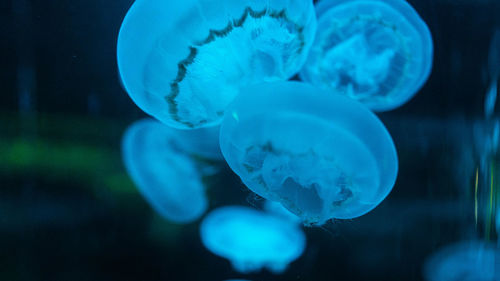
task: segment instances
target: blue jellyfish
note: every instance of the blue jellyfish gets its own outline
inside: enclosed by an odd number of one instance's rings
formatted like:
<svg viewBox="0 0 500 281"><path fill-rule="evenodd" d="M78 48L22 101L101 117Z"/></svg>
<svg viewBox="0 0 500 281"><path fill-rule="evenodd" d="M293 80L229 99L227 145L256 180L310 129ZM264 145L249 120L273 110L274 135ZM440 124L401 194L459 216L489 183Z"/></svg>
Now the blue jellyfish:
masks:
<svg viewBox="0 0 500 281"><path fill-rule="evenodd" d="M269 214L277 216L277 217L282 218L291 222L297 223L301 223L301 219L296 215L292 213L287 209L280 203L275 201L267 200L265 200L263 208L265 212Z"/></svg>
<svg viewBox="0 0 500 281"><path fill-rule="evenodd" d="M390 192L396 180L398 165L397 155L392 139L381 121L370 111L360 103L340 95L334 95L304 83L296 82L274 82L250 86L243 90L228 110L220 128L220 144L222 153L231 168L252 191L269 200L280 202L290 211L300 217L305 224L322 224L332 218L348 219L363 215L377 206Z"/></svg>
<svg viewBox="0 0 500 281"><path fill-rule="evenodd" d="M212 168L210 160L217 160L220 154L215 133L204 132L208 130L218 130L213 128L202 129L189 131L181 131L170 128L155 120L145 119L136 122L129 127L123 137L122 144L122 155L125 166L129 174L141 193L154 209L166 219L178 223L185 223L193 221L200 217L205 211L207 207L207 201L204 188L201 177L208 173L212 173ZM205 151L190 145L196 143L190 139L211 135L216 139L207 141L207 143L214 143L212 147L205 146ZM216 158L208 158L212 155Z"/></svg>
<svg viewBox="0 0 500 281"><path fill-rule="evenodd" d="M224 160L220 150L219 145L219 126L212 126L214 127L209 127L191 130L170 130L175 132L176 137L179 141L177 142L180 148L190 154L199 157L204 158L208 160Z"/></svg>
<svg viewBox="0 0 500 281"><path fill-rule="evenodd" d="M244 273L258 271L265 267L275 273L280 273L284 271L290 262L296 259L303 253L306 241L304 233L297 225L257 210L238 206L228 206L219 208L209 213L201 223L200 232L202 241L206 248L215 254L230 260L235 270Z"/></svg>
<svg viewBox="0 0 500 281"><path fill-rule="evenodd" d="M492 244L480 241L467 241L448 246L429 257L424 266L423 274L427 281L496 281L500 280L500 249L498 249Z"/></svg>
<svg viewBox="0 0 500 281"><path fill-rule="evenodd" d="M316 27L316 19L312 0L291 0L279 1L257 0L248 1L240 0L190 0L176 1L154 0L137 0L128 12L122 24L118 38L117 51L118 65L124 87L136 104L144 111L170 126L182 129L204 127L220 123L226 107L236 96L240 87L263 81L286 80L299 71L306 59L314 38Z"/></svg>
<svg viewBox="0 0 500 281"><path fill-rule="evenodd" d="M348 96L361 102L373 110L384 111L398 107L406 102L423 86L429 75L432 67L433 53L433 45L430 31L425 23L411 6L404 0L325 0L318 3L316 9L318 18L316 38L305 65L301 71L300 75L303 80L319 86Z"/></svg>
<svg viewBox="0 0 500 281"><path fill-rule="evenodd" d="M487 119L492 117L494 111L500 84L500 28L495 30L495 31L491 40L489 49L488 62L489 86L486 94L485 103L485 114Z"/></svg>

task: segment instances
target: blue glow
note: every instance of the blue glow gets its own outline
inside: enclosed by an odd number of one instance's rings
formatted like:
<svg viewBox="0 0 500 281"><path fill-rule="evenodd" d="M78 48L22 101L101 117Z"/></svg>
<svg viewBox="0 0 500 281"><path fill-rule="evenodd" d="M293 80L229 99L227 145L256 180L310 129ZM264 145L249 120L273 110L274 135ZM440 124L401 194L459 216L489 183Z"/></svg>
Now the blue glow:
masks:
<svg viewBox="0 0 500 281"><path fill-rule="evenodd" d="M227 106L237 94L240 87L263 81L286 80L299 71L305 61L314 37L316 22L313 4L311 0L293 0L279 1L257 0L250 1L234 0L190 0L176 1L154 0L136 0L123 21L119 35L117 49L118 64L123 84L134 102L144 111L170 126L178 128L194 128L219 124Z"/></svg>
<svg viewBox="0 0 500 281"><path fill-rule="evenodd" d="M267 200L264 203L264 210L268 213L284 219L294 223L301 223L301 219L296 215L292 213L288 210L280 203L275 201Z"/></svg>
<svg viewBox="0 0 500 281"><path fill-rule="evenodd" d="M402 0L325 0L317 4L316 9L318 20L317 34L306 63L300 75L303 80L332 91L346 95L361 102L373 110L382 111L393 109L403 104L413 97L426 81L432 68L433 52L433 44L430 31L425 23L408 3Z"/></svg>
<svg viewBox="0 0 500 281"><path fill-rule="evenodd" d="M498 242L500 247L500 205L497 209L496 214L496 228L497 236L499 237Z"/></svg>
<svg viewBox="0 0 500 281"><path fill-rule="evenodd" d="M306 241L304 233L297 225L259 211L250 208L235 206L229 206L216 209L208 214L202 222L200 230L202 241L206 248L215 254L230 260L235 270L242 273L246 273L258 271L265 267L275 273L280 273L284 271L290 262L296 259L303 253Z"/></svg>
<svg viewBox="0 0 500 281"><path fill-rule="evenodd" d="M333 218L347 219L363 215L377 206L390 192L396 180L398 165L397 155L392 139L384 126L374 114L358 102L340 95L334 95L304 83L294 82L276 82L246 87L228 110L221 126L220 141L222 154L232 169L252 191L267 199L280 202L289 210L301 218L305 224L322 224L327 220Z"/></svg>
<svg viewBox="0 0 500 281"><path fill-rule="evenodd" d="M190 139L199 139L199 136L206 136L212 134L215 140L207 140L207 143L217 143L216 134L204 132L208 129L188 131L181 131L170 128L155 120L145 119L136 122L129 127L123 137L122 144L122 155L125 166L129 174L143 196L158 213L168 220L179 223L186 223L196 220L206 211L207 201L201 177L205 174L213 173L213 167L205 161L201 161L203 155L220 155L218 147L214 145L210 150L207 145L205 151L197 149L193 151L189 150L191 144L195 142Z"/></svg>
<svg viewBox="0 0 500 281"><path fill-rule="evenodd" d="M494 112L495 106L497 99L500 76L500 29L496 29L491 40L490 44L488 60L489 86L486 94L485 103L485 114L487 118L491 118Z"/></svg>
<svg viewBox="0 0 500 281"><path fill-rule="evenodd" d="M500 250L496 248L493 244L477 241L468 241L459 243L443 248L429 258L426 262L424 269L424 277L429 281L495 281L500 280Z"/></svg>

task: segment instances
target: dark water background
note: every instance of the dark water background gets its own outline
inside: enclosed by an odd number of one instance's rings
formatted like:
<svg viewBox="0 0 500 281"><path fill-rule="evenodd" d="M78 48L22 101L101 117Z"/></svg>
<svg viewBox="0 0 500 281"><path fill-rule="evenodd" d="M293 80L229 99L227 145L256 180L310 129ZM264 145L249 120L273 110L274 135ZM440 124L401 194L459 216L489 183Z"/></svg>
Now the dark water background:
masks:
<svg viewBox="0 0 500 281"><path fill-rule="evenodd" d="M433 35L435 51L433 71L426 85L410 102L396 110L379 115L393 136L400 157L400 171L397 183L389 197L371 213L353 220L331 222L323 228L306 228L308 246L304 254L281 276L265 272L244 276L233 271L229 262L206 251L199 240L197 223L181 226L166 222L156 215L138 193L126 174L121 161L119 144L124 129L135 120L145 117L120 86L116 63L116 43L120 22L133 1L107 0L67 1L5 0L0 2L0 86L0 280L221 280L238 277L258 280L422 280L422 265L426 257L444 245L464 239L481 238L496 239L497 234L487 229L487 222L484 218L475 223L472 193L474 172L485 173L479 164L481 158L474 132L478 130L489 132L492 121L485 121L483 104L489 81L487 67L489 46L494 30L500 28L500 1L409 0L427 23ZM222 177L213 178L209 195L211 208L228 204L255 204L255 198L228 169Z"/></svg>

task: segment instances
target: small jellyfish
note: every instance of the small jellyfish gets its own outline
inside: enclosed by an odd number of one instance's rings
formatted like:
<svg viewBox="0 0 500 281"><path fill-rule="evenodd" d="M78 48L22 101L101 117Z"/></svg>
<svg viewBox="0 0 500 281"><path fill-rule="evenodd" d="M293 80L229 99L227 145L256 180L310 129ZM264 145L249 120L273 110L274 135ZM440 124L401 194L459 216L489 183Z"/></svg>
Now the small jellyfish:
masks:
<svg viewBox="0 0 500 281"><path fill-rule="evenodd" d="M326 89L346 95L361 102L374 111L384 111L393 109L407 102L423 85L430 74L433 57L433 44L431 34L427 26L414 9L404 0L323 0L318 3L316 7L318 23L315 41L300 75L303 80Z"/></svg>
<svg viewBox="0 0 500 281"><path fill-rule="evenodd" d="M257 0L248 1L238 0L190 0L176 1L154 0L137 0L128 12L122 24L118 38L117 51L118 66L124 87L136 104L144 111L170 126L183 129L211 126L220 122L227 106L237 94L240 87L263 81L286 80L299 71L306 59L314 38L316 27L316 20L313 3L309 0L291 0L279 1Z"/></svg>
<svg viewBox="0 0 500 281"><path fill-rule="evenodd" d="M398 165L397 154L391 137L382 123L375 115L360 103L340 95L333 95L328 92L300 82L273 82L248 87L242 91L228 110L220 128L220 144L222 153L232 170L239 176L249 189L266 199L279 202L293 213L300 217L305 224L322 224L332 218L346 219L361 216L376 207L390 192L396 180Z"/></svg>
<svg viewBox="0 0 500 281"><path fill-rule="evenodd" d="M424 266L423 274L427 281L496 281L500 280L500 249L495 248L495 245L480 241L467 241L448 246L440 250L428 258Z"/></svg>
<svg viewBox="0 0 500 281"><path fill-rule="evenodd" d="M234 269L239 272L246 273L258 271L265 267L275 273L282 273L288 265L303 253L306 241L304 233L297 225L257 210L238 206L228 206L219 208L211 212L206 216L201 224L200 231L202 241L206 248L215 254L230 260Z"/></svg>
<svg viewBox="0 0 500 281"><path fill-rule="evenodd" d="M295 223L301 223L301 219L296 215L292 213L284 207L281 203L274 201L269 200L265 200L263 208L266 213L271 214L289 221Z"/></svg>
<svg viewBox="0 0 500 281"><path fill-rule="evenodd" d="M205 189L202 183L202 176L214 172L210 161L220 159L220 151L217 145L216 133L205 131L210 130L219 131L215 128L211 128L188 131L175 130L155 120L146 119L135 122L128 128L122 139L122 155L125 166L129 174L141 193L154 209L166 219L178 223L187 223L198 219L205 211L207 207L207 200L205 194ZM196 142L190 139L199 139L199 136L211 136L216 140L207 140L207 143L211 143L215 146L201 146L203 150L192 145Z"/></svg>

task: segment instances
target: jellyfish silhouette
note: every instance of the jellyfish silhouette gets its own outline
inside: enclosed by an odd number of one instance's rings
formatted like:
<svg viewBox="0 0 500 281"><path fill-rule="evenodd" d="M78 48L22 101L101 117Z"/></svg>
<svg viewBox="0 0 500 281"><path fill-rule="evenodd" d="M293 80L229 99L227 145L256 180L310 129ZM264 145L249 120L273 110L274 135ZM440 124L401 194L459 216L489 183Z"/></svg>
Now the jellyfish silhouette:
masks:
<svg viewBox="0 0 500 281"><path fill-rule="evenodd" d="M269 200L280 202L290 211L300 217L305 224L322 224L332 218L348 219L363 215L377 206L390 192L396 180L398 164L397 155L392 139L384 126L376 116L360 103L340 95L334 95L304 83L294 82L274 82L246 87L227 111L220 129L220 144L222 153L231 168L252 191Z"/></svg>
<svg viewBox="0 0 500 281"><path fill-rule="evenodd" d="M305 246L305 235L297 225L257 210L249 208L236 206L229 206L219 208L209 213L202 222L200 229L201 238L205 247L213 253L229 260L235 270L245 274L267 268L276 274L284 271L290 262L296 259L303 253Z"/></svg>
<svg viewBox="0 0 500 281"><path fill-rule="evenodd" d="M429 281L495 281L500 280L500 249L496 248L494 244L487 243L482 241L466 241L450 245L440 250L427 259L423 272L425 278Z"/></svg>
<svg viewBox="0 0 500 281"><path fill-rule="evenodd" d="M130 96L141 109L170 126L183 129L211 126L220 122L227 106L237 94L240 87L263 81L286 80L301 69L314 38L316 19L313 5L311 0L291 0L279 1L257 0L250 1L236 0L191 0L175 1L153 0L137 0L130 9L124 19L118 36L117 51L118 64L123 85Z"/></svg>
<svg viewBox="0 0 500 281"><path fill-rule="evenodd" d="M404 0L325 0L319 2L316 7L318 19L318 25L315 41L300 75L303 80L313 84L348 96L361 102L373 110L380 111L390 110L403 104L413 97L416 92L423 86L429 75L432 67L433 53L433 44L430 31L425 23L411 6Z"/></svg>
<svg viewBox="0 0 500 281"><path fill-rule="evenodd" d="M205 189L202 182L202 176L213 172L213 167L210 160L217 160L221 156L217 145L217 141L207 140L207 144L213 142L213 147L206 146L204 151L191 145L197 142L189 139L197 139L201 136L211 135L216 139L216 133L205 131L209 128L190 131L181 131L170 128L155 120L145 119L136 122L129 127L122 138L122 155L125 166L129 174L143 196L158 213L168 220L178 223L187 223L195 220L203 214L207 207L207 200L205 194ZM214 159L207 157L214 155ZM214 127L209 129L217 131Z"/></svg>

